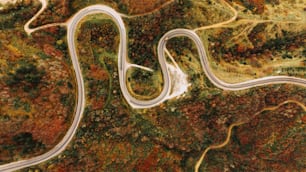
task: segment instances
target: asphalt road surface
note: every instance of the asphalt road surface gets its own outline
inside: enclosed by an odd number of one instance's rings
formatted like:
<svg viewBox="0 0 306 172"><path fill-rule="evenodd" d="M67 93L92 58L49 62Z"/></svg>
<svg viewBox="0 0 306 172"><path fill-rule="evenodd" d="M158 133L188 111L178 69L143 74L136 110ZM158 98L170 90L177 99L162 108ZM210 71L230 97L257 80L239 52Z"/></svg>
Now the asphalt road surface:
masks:
<svg viewBox="0 0 306 172"><path fill-rule="evenodd" d="M271 76L234 84L227 83L219 79L215 76L210 68L205 49L203 43L197 34L193 30L179 29L172 30L166 33L160 40L158 46L158 59L163 74L164 86L159 96L151 100L139 100L133 97L129 92L126 85L126 74L128 69L136 66L127 62L127 33L121 14L117 12L113 9L107 6L101 5L92 5L81 10L76 14L65 24L67 27L67 37L69 50L76 76L77 84L77 102L74 119L71 126L62 140L53 148L49 151L41 155L28 159L18 161L2 165L0 165L0 171L2 172L13 171L38 164L48 160L60 154L65 149L72 139L75 134L83 114L85 103L85 88L83 78L78 59L75 43L75 32L80 21L85 17L91 14L102 13L108 15L116 24L120 33L120 41L118 55L118 66L120 86L123 96L132 108L150 108L158 105L164 102L169 96L171 88L171 81L170 74L167 68L165 53L167 41L172 38L177 37L188 37L194 42L197 47L203 69L206 75L213 84L217 87L226 90L240 90L263 85L271 84L288 83L300 85L304 87L306 86L306 80L300 78L285 76ZM43 5L42 10L39 11L28 23L32 21L34 17L39 15L47 5L45 0L40 0ZM25 31L29 33L36 30L32 29L30 30L27 25L28 30Z"/></svg>

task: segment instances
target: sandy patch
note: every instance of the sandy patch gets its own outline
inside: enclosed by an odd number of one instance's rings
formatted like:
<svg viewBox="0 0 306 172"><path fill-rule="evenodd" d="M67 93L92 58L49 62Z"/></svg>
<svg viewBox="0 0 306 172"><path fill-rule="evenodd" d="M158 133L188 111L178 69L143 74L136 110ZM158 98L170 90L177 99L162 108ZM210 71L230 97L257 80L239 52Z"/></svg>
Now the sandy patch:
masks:
<svg viewBox="0 0 306 172"><path fill-rule="evenodd" d="M18 0L0 0L0 4L3 5L11 4L15 4Z"/></svg>
<svg viewBox="0 0 306 172"><path fill-rule="evenodd" d="M167 98L167 99L178 98L182 96L187 92L188 92L188 87L192 85L188 82L188 75L183 72L180 68L170 64L167 64L168 70L170 74L171 78L171 80L172 86L171 84L172 89L170 94Z"/></svg>
<svg viewBox="0 0 306 172"><path fill-rule="evenodd" d="M3 7L9 4L14 4L19 0L0 0L0 10L3 10L5 8Z"/></svg>

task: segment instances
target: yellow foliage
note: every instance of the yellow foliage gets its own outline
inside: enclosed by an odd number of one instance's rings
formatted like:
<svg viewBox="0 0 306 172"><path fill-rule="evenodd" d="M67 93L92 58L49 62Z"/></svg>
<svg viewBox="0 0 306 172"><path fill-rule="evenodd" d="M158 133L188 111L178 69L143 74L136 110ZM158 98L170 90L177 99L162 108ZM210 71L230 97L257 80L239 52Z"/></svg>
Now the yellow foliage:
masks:
<svg viewBox="0 0 306 172"><path fill-rule="evenodd" d="M17 48L10 44L11 45L5 45L8 50L13 54L13 56L17 57L21 57L22 55L22 54Z"/></svg>

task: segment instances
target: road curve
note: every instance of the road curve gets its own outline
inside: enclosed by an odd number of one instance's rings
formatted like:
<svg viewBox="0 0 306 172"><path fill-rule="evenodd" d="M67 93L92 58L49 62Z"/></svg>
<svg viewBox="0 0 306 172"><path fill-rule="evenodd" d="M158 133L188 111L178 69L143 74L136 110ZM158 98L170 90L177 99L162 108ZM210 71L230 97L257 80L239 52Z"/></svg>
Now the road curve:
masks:
<svg viewBox="0 0 306 172"><path fill-rule="evenodd" d="M26 33L30 33L34 31L35 31L35 29L31 29L30 26L31 23L40 15L42 15L40 14L44 12L43 11L47 8L48 2L47 0L38 0L41 4L42 6L40 10L24 25L24 29Z"/></svg>
<svg viewBox="0 0 306 172"><path fill-rule="evenodd" d="M166 80L162 91L160 95L153 100L145 101L138 100L131 96L126 86L126 74L129 67L133 67L133 65L128 63L126 58L127 50L127 35L125 27L122 19L119 13L107 6L101 5L93 5L85 8L81 10L70 19L67 24L67 32L68 46L72 62L76 77L77 83L77 102L74 119L71 126L62 140L53 148L49 151L43 154L30 159L22 160L2 165L0 165L0 171L3 172L14 171L23 168L35 165L50 159L56 156L62 152L67 146L70 142L75 134L83 114L85 103L85 88L82 74L78 60L76 48L75 43L75 32L79 23L82 19L88 15L92 14L101 13L108 15L115 22L119 29L120 33L120 40L118 58L118 66L120 85L122 92L124 97L130 105L134 108L149 108L157 105L164 101L165 97L169 94L170 90L170 76L165 74L168 74L165 59L159 58L163 76ZM164 57L164 52L163 55L159 55L159 57ZM29 22L26 27L27 29L30 22ZM41 9L38 13L42 13ZM26 31L31 33L31 30ZM42 6L45 8L45 5ZM37 14L34 16L37 17Z"/></svg>
<svg viewBox="0 0 306 172"><path fill-rule="evenodd" d="M49 151L39 156L32 158L1 165L0 166L0 171L2 172L13 171L41 163L54 157L61 153L65 149L72 139L77 129L83 114L85 103L85 90L82 73L79 65L75 43L75 33L78 23L85 17L91 14L102 13L108 15L116 24L119 29L120 35L120 41L118 55L118 66L120 85L123 95L126 100L131 106L133 108L148 108L156 106L163 102L168 98L171 88L171 81L165 58L165 52L167 41L172 38L182 36L190 38L196 44L204 72L212 83L217 87L227 90L240 90L262 85L278 83L288 83L297 84L305 87L306 83L306 79L284 76L273 76L261 78L240 83L232 84L226 83L217 78L210 69L208 59L202 42L198 35L194 31L185 29L177 29L167 32L160 40L158 46L158 59L163 74L164 86L162 91L159 96L151 100L146 101L135 99L129 92L126 86L126 74L128 69L134 65L127 62L127 33L122 19L119 13L107 6L101 5L92 5L81 10L72 17L67 23L67 32L68 46L73 65L75 72L77 83L77 102L74 119L71 126L62 140L53 148ZM25 25L26 29L33 19L32 19ZM35 16L37 17L42 11L41 9ZM42 9L44 9L46 5L44 3ZM42 2L47 2L43 0L39 0ZM28 30L29 34L32 30Z"/></svg>
<svg viewBox="0 0 306 172"><path fill-rule="evenodd" d="M143 101L144 100L139 100L133 97L128 90L126 84L127 80L126 79L127 70L134 65L130 64L127 60L127 34L125 26L120 14L111 8L107 6L101 5L93 5L79 11L68 24L68 28L67 32L69 51L75 67L77 74L80 75L80 78L83 78L79 68L75 43L75 35L77 28L77 26L82 19L88 15L92 14L101 13L108 15L114 21L117 26L119 30L120 35L120 39L118 55L118 67L120 86L123 95L127 102L134 108L150 108L155 106L159 104L164 101L165 97L170 93L170 76L168 75L166 63L164 56L164 52L160 51L158 55L161 68L163 75L164 80L165 80L163 89L159 96L151 100ZM77 83L81 85L81 82Z"/></svg>
<svg viewBox="0 0 306 172"><path fill-rule="evenodd" d="M208 58L207 57L205 48L203 43L199 36L194 31L186 29L175 29L166 33L161 39L160 45L159 45L158 49L158 53L159 55L163 52L166 47L167 40L170 40L171 38L178 37L187 37L191 39L195 44L198 50L198 52L203 70L210 81L217 87L225 90L229 90L234 91L246 89L254 87L259 86L270 84L274 84L289 83L298 85L306 87L306 81L305 79L287 76L272 76L264 77L239 83L227 83L221 80L217 77L215 76L210 67Z"/></svg>

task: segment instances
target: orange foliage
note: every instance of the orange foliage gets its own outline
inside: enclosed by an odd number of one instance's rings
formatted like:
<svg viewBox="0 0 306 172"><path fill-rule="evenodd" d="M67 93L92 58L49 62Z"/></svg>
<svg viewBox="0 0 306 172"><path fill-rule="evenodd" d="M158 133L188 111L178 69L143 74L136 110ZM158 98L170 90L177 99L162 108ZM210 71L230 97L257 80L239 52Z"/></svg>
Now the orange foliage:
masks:
<svg viewBox="0 0 306 172"><path fill-rule="evenodd" d="M48 44L44 44L43 49L46 54L53 57L61 58L63 57L63 53L60 51L54 48L52 45Z"/></svg>
<svg viewBox="0 0 306 172"><path fill-rule="evenodd" d="M301 119L304 124L306 123L306 115L304 115Z"/></svg>
<svg viewBox="0 0 306 172"><path fill-rule="evenodd" d="M93 64L91 65L90 66L90 76L95 79L98 80L103 80L103 81L108 79L108 75L107 71L104 70L99 67L99 66Z"/></svg>
<svg viewBox="0 0 306 172"><path fill-rule="evenodd" d="M181 107L181 112L186 116L187 116L192 126L197 126L199 121L201 121L201 117L200 117L206 109L205 107L205 103L201 102L197 103L192 103L185 105Z"/></svg>
<svg viewBox="0 0 306 172"><path fill-rule="evenodd" d="M92 109L95 110L102 109L104 105L104 101L105 102L103 98L101 98L97 100L96 99L92 99Z"/></svg>
<svg viewBox="0 0 306 172"><path fill-rule="evenodd" d="M29 122L30 123L25 123L23 127L23 131L32 133L34 139L37 140L41 140L43 144L47 145L46 146L50 145L55 144L58 139L59 135L64 131L66 127L64 119L60 118L53 118L52 120L48 121L37 120Z"/></svg>
<svg viewBox="0 0 306 172"><path fill-rule="evenodd" d="M246 4L253 5L251 6L255 7L256 12L260 14L264 12L265 2L265 0L235 0L235 4L236 3L240 5L244 5L245 6Z"/></svg>
<svg viewBox="0 0 306 172"><path fill-rule="evenodd" d="M152 151L148 157L145 158L147 159L140 160L140 161L137 166L137 168L136 166L137 171L142 172L152 171L156 171L156 168L158 164L158 153L159 151L157 147L154 147L153 151Z"/></svg>
<svg viewBox="0 0 306 172"><path fill-rule="evenodd" d="M245 51L247 49L244 45L240 44L237 46L237 52L241 53Z"/></svg>
<svg viewBox="0 0 306 172"><path fill-rule="evenodd" d="M127 5L130 13L137 14L139 14L151 11L155 9L160 7L163 3L167 2L169 0L136 0L138 1L132 0L123 0L123 3Z"/></svg>
<svg viewBox="0 0 306 172"><path fill-rule="evenodd" d="M263 13L264 11L265 0L249 0L249 3L255 7L256 8L256 12L259 13Z"/></svg>

